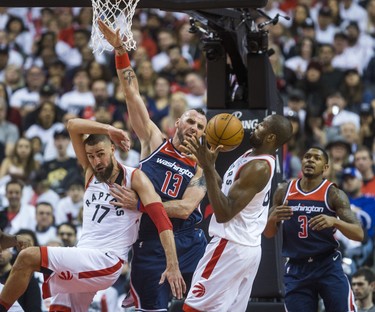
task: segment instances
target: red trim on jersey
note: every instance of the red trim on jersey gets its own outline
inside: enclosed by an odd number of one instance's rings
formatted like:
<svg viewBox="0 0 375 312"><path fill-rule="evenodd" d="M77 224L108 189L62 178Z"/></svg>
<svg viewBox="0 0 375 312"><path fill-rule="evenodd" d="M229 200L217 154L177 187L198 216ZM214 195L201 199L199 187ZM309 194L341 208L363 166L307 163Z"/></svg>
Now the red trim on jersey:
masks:
<svg viewBox="0 0 375 312"><path fill-rule="evenodd" d="M51 304L49 308L49 312L70 312L72 311L70 307L65 306L56 304Z"/></svg>
<svg viewBox="0 0 375 312"><path fill-rule="evenodd" d="M48 281L49 281L50 275L46 274L43 274L44 280L44 281L42 285L42 298L44 299L49 298L52 296L51 293ZM46 246L42 246L38 248L40 248L41 256L41 268L45 268L48 269L48 249Z"/></svg>
<svg viewBox="0 0 375 312"><path fill-rule="evenodd" d="M78 274L78 278L80 279L97 277L110 275L114 273L119 270L124 262L124 261L120 259L118 263L111 267L104 269L91 271L81 272Z"/></svg>
<svg viewBox="0 0 375 312"><path fill-rule="evenodd" d="M173 145L170 141L166 141L165 145L160 149L161 152L168 155L178 159L186 164L190 166L196 167L196 162L187 157L182 155Z"/></svg>
<svg viewBox="0 0 375 312"><path fill-rule="evenodd" d="M202 277L206 279L208 279L212 273L214 269L228 242L228 240L222 238L219 243L207 265L202 274Z"/></svg>
<svg viewBox="0 0 375 312"><path fill-rule="evenodd" d="M185 303L184 303L183 307L183 311L186 312L201 312L201 311L194 308L190 306Z"/></svg>
<svg viewBox="0 0 375 312"><path fill-rule="evenodd" d="M157 228L159 234L164 231L167 230L173 230L173 227L171 222L166 212L162 203L160 202L156 202L143 206L143 210L148 214Z"/></svg>
<svg viewBox="0 0 375 312"><path fill-rule="evenodd" d="M94 174L92 174L90 178L88 180L85 186L85 189L86 191L90 183L93 179L94 178Z"/></svg>

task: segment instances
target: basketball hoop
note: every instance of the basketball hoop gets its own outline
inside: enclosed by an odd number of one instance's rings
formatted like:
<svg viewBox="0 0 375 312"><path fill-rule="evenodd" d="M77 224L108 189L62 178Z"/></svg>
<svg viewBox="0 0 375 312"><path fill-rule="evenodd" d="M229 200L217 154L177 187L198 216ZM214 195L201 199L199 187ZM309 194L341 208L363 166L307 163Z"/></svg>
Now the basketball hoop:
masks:
<svg viewBox="0 0 375 312"><path fill-rule="evenodd" d="M115 30L119 27L121 37L124 38L124 43L126 50L136 49L136 44L131 30L132 22L136 7L139 1L140 0L91 0L93 9L93 17L91 37L91 46L94 53L97 52L102 53L105 51L112 51L113 47L106 40L98 27L97 20L100 19Z"/></svg>

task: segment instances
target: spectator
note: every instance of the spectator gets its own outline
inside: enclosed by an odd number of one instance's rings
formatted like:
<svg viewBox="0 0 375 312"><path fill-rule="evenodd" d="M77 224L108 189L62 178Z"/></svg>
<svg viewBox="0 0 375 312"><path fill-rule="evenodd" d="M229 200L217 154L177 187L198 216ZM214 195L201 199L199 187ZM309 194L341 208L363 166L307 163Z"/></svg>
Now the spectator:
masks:
<svg viewBox="0 0 375 312"><path fill-rule="evenodd" d="M21 179L26 182L29 182L35 172L39 168L39 164L34 160L34 157L31 142L29 139L22 137L17 140L15 144L13 153L2 161L0 169L0 178L8 175L13 178Z"/></svg>
<svg viewBox="0 0 375 312"><path fill-rule="evenodd" d="M17 108L20 112L21 116L24 117L30 112L38 107L39 105L40 96L39 93L46 79L46 75L45 74L40 67L35 66L31 66L26 73L26 86L18 90L13 93L10 99L10 104L13 108Z"/></svg>
<svg viewBox="0 0 375 312"><path fill-rule="evenodd" d="M36 221L35 234L38 242L40 246L44 246L51 240L56 238L56 228L54 225L54 213L52 205L46 202L39 202L36 206ZM32 244L35 245L37 244Z"/></svg>
<svg viewBox="0 0 375 312"><path fill-rule="evenodd" d="M318 14L316 26L316 37L315 35L316 41L320 44L329 44L333 42L334 34L337 32L337 28L334 24L331 9L327 6L324 5L319 9Z"/></svg>
<svg viewBox="0 0 375 312"><path fill-rule="evenodd" d="M339 88L341 93L347 102L347 110L354 112L359 115L360 107L361 102L370 102L374 97L374 93L368 88L366 88L364 83L361 79L359 72L355 69L347 69L344 74L343 80Z"/></svg>
<svg viewBox="0 0 375 312"><path fill-rule="evenodd" d="M329 156L330 161L328 170L326 172L326 178L340 186L341 183L343 169L348 166L350 162L349 158L351 154L351 147L349 143L345 141L343 137L337 136L328 143L325 148Z"/></svg>
<svg viewBox="0 0 375 312"><path fill-rule="evenodd" d="M64 247L72 247L76 245L77 241L77 229L73 224L68 222L65 222L57 226L57 235L62 241L64 245Z"/></svg>
<svg viewBox="0 0 375 312"><path fill-rule="evenodd" d="M373 270L368 267L359 268L352 276L351 283L352 288L355 298L358 309L358 312L375 312L375 307L373 301L373 297L375 277Z"/></svg>
<svg viewBox="0 0 375 312"><path fill-rule="evenodd" d="M361 31L365 30L366 26L367 18L367 14L365 9L356 2L358 1L348 0L342 0L339 5L340 15L343 20L343 24L347 21L353 21L357 22Z"/></svg>
<svg viewBox="0 0 375 312"><path fill-rule="evenodd" d="M21 181L12 179L6 185L6 197L8 201L8 206L4 210L0 212L0 229L5 232L10 234L14 234L21 229L28 229L33 230L35 227L35 207L30 205L24 204L21 203L23 189L24 185Z"/></svg>
<svg viewBox="0 0 375 312"><path fill-rule="evenodd" d="M11 16L8 20L5 26L5 30L6 30L8 34L9 46L24 55L29 55L32 50L33 39L32 34L27 28L21 18L15 16Z"/></svg>
<svg viewBox="0 0 375 312"><path fill-rule="evenodd" d="M69 146L71 143L69 134L64 128L63 130L54 132L54 144L57 156L50 160L45 162L40 170L43 170L47 176L48 181L52 189L61 196L64 192L63 180L69 175L72 176L79 174L81 170L77 163L77 159L69 156L68 151Z"/></svg>
<svg viewBox="0 0 375 312"><path fill-rule="evenodd" d="M49 152L45 152L52 148L49 145L53 146L53 136L56 131L61 131L64 127L63 123L60 122L61 118L58 113L59 111L57 107L53 102L49 101L44 101L36 111L32 113L32 116L35 116L35 123L26 130L25 135L27 138L31 138L37 136L41 138L43 145L44 156L50 156Z"/></svg>
<svg viewBox="0 0 375 312"><path fill-rule="evenodd" d="M351 112L346 109L347 104L346 100L340 92L334 91L327 96L326 101L326 109L323 114L325 120L325 124L329 127L340 127L342 123L349 122L353 122L356 126L357 129L360 129L360 122L359 115L355 113Z"/></svg>
<svg viewBox="0 0 375 312"><path fill-rule="evenodd" d="M373 244L375 236L375 212L374 208L375 202L375 198L364 196L361 191L362 183L362 176L356 168L352 167L348 167L344 169L342 174L343 178L342 188L348 197L351 205L352 210L356 213L357 217L361 222L365 232L367 233L367 239L362 242L349 241L341 234L339 240L344 239L344 247L348 245L351 247L344 250L344 256L345 256L353 260L355 269L366 264L373 265Z"/></svg>
<svg viewBox="0 0 375 312"><path fill-rule="evenodd" d="M5 149L5 154L6 156L10 156L12 151L13 151L15 144L19 137L19 132L17 126L10 122L6 120L7 114L7 105L5 101L5 99L0 97L0 142L4 145Z"/></svg>
<svg viewBox="0 0 375 312"><path fill-rule="evenodd" d="M74 87L72 91L67 92L63 94L59 102L59 106L64 110L70 113L77 115L81 114L84 108L88 106L94 107L95 103L95 100L93 95L89 88L90 84L90 79L88 74L85 69L81 68L81 69L77 70L74 75L73 80Z"/></svg>
<svg viewBox="0 0 375 312"><path fill-rule="evenodd" d="M152 68L156 71L154 72L159 72L166 66L167 66L170 60L167 52L169 47L172 45L177 43L177 40L174 34L175 33L170 30L166 29L159 29L157 35L157 42L159 50L159 53L152 57L151 62L152 60ZM137 73L138 78L139 80L139 76Z"/></svg>
<svg viewBox="0 0 375 312"><path fill-rule="evenodd" d="M67 222L75 224L78 224L79 215L82 208L83 202L84 188L84 184L82 179L80 175L76 175L72 177L68 177L64 180L65 190L66 196L61 199L58 203L55 215L55 224L61 224Z"/></svg>
<svg viewBox="0 0 375 312"><path fill-rule="evenodd" d="M57 204L60 198L58 194L50 188L50 186L47 178L44 172L40 170L39 170L36 174L34 178L32 180L31 184L33 192L29 201L32 205L36 206L37 203L42 202L47 202L52 205L54 209L54 213L55 213Z"/></svg>
<svg viewBox="0 0 375 312"><path fill-rule="evenodd" d="M170 105L171 99L171 84L169 79L165 76L159 75L161 76L157 77L154 83L155 95L153 99L148 99L148 108L151 119L159 126L161 121L168 113Z"/></svg>
<svg viewBox="0 0 375 312"><path fill-rule="evenodd" d="M194 109L201 108L205 110L206 106L206 85L203 76L196 72L189 72L185 77L185 85L187 89L186 96L188 107L188 109Z"/></svg>
<svg viewBox="0 0 375 312"><path fill-rule="evenodd" d="M372 158L371 151L366 147L363 146L358 148L354 155L354 164L361 174L363 178L363 185L361 190L364 195L375 197L375 179L374 166L374 162Z"/></svg>
<svg viewBox="0 0 375 312"><path fill-rule="evenodd" d="M372 109L371 104L367 103L361 103L360 108L359 114L360 116L360 140L361 144L371 149L372 147L373 142L375 138L375 117L373 107Z"/></svg>

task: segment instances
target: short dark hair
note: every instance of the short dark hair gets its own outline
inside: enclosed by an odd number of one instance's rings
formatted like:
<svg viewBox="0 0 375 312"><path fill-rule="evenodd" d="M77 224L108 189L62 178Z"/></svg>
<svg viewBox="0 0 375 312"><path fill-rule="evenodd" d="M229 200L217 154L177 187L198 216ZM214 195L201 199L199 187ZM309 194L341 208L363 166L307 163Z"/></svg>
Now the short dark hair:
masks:
<svg viewBox="0 0 375 312"><path fill-rule="evenodd" d="M21 188L21 192L24 186L24 184L21 180L17 179L11 179L10 181L6 183L6 192L8 189L9 185L14 184L18 184Z"/></svg>
<svg viewBox="0 0 375 312"><path fill-rule="evenodd" d="M206 116L206 114L204 110L200 108L194 108L196 109L192 109L194 110L200 114L204 116Z"/></svg>
<svg viewBox="0 0 375 312"><path fill-rule="evenodd" d="M112 142L108 136L109 135L101 134L91 134L83 141L84 145L86 145L93 146L101 142L107 142L112 143Z"/></svg>
<svg viewBox="0 0 375 312"><path fill-rule="evenodd" d="M325 149L321 148L323 147L317 146L313 146L308 149L316 149L320 151L321 151L326 163L328 164L329 162L329 156Z"/></svg>
<svg viewBox="0 0 375 312"><path fill-rule="evenodd" d="M38 202L35 207L37 210L38 208L38 207L42 205L49 206L52 210L52 211L54 210L52 204L50 202L42 201L40 202Z"/></svg>
<svg viewBox="0 0 375 312"><path fill-rule="evenodd" d="M363 276L368 283L371 283L375 281L375 274L373 270L371 268L367 267L360 267L352 276L352 278L356 277L360 277Z"/></svg>
<svg viewBox="0 0 375 312"><path fill-rule="evenodd" d="M60 224L59 224L56 229L57 230L57 234L58 234L61 227L65 225L66 226L70 227L74 232L76 236L77 232L77 228L73 223L69 222L64 222Z"/></svg>
<svg viewBox="0 0 375 312"><path fill-rule="evenodd" d="M30 235L34 241L34 246L39 246L39 243L36 235L35 232L29 229L20 229L19 231L14 234L17 235Z"/></svg>

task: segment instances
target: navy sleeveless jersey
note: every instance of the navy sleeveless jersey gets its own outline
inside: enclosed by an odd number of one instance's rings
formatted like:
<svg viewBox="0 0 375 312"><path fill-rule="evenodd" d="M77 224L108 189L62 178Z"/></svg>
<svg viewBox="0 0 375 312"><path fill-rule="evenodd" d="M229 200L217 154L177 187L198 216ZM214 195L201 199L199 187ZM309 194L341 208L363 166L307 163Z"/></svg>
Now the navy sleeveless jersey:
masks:
<svg viewBox="0 0 375 312"><path fill-rule="evenodd" d="M284 200L288 200L288 206L292 207L293 211L293 215L290 220L285 220L282 227L284 236L282 252L283 256L295 259L307 258L332 251L338 247L338 243L334 237L335 228L330 228L318 231L312 230L309 226L309 221L312 217L323 214L337 218L335 211L330 208L328 204L328 191L331 186L334 187L330 181L324 179L320 185L315 189L309 192L302 191L300 184L300 179L289 182L286 194Z"/></svg>
<svg viewBox="0 0 375 312"><path fill-rule="evenodd" d="M180 154L174 147L170 140L165 140L151 155L140 162L140 169L146 174L153 184L156 191L163 201L177 200L181 199L188 185L196 172L197 163ZM194 229L194 225L202 220L202 216L198 206L186 220L175 218L171 218L174 232L177 233L184 230ZM157 230L153 222L147 214L143 214L141 219L139 235L139 240L152 239L159 239Z"/></svg>

